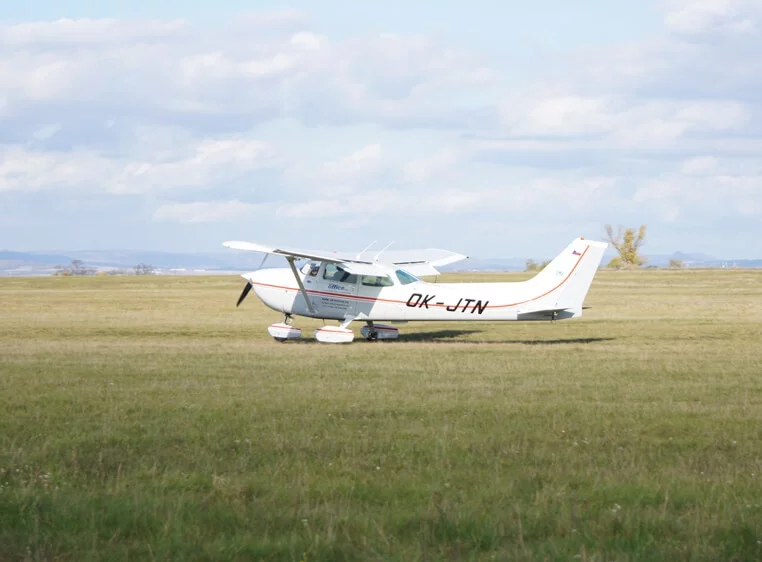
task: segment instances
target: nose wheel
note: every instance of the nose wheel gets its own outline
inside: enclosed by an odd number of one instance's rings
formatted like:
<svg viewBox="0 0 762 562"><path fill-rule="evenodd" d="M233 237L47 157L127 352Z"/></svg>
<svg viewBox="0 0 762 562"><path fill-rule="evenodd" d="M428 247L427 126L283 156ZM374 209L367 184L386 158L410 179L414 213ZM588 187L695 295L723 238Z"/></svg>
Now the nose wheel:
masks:
<svg viewBox="0 0 762 562"><path fill-rule="evenodd" d="M291 339L298 339L301 335L301 329L292 326L292 322L293 320L291 314L285 314L283 322L274 324L268 327L268 332L277 342L284 342Z"/></svg>

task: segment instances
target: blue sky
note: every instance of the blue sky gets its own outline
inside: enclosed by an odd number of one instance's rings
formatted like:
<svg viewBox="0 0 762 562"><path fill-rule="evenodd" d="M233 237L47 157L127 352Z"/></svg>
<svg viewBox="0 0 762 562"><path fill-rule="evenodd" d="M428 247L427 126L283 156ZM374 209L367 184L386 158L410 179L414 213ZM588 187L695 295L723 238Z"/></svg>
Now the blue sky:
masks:
<svg viewBox="0 0 762 562"><path fill-rule="evenodd" d="M0 248L27 250L100 249L219 250L221 241L233 238L288 245L348 249L394 240L397 247L439 246L481 257L552 256L574 236L603 237L603 224L649 225L648 252L699 251L729 258L762 257L762 100L762 6L757 0L563 1L380 2L224 1L214 2L135 2L37 1L5 7L0 24Z"/></svg>

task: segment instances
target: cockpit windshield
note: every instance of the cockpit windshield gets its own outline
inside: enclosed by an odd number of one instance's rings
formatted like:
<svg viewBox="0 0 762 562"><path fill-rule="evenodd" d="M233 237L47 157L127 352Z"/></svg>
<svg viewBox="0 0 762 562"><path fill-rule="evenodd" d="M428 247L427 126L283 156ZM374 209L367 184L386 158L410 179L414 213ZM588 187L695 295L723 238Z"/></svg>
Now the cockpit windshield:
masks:
<svg viewBox="0 0 762 562"><path fill-rule="evenodd" d="M402 285L405 285L417 282L419 281L419 279L403 270L398 270L395 272L398 279Z"/></svg>

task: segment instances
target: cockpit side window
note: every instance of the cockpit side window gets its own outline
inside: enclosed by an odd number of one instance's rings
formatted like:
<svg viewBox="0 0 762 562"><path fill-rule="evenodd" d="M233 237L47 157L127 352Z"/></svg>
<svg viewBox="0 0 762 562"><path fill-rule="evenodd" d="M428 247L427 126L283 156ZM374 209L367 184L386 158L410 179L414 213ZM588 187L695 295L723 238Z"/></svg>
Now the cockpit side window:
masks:
<svg viewBox="0 0 762 562"><path fill-rule="evenodd" d="M419 281L419 279L403 270L398 270L395 272L398 279L402 285L405 285L417 282Z"/></svg>
<svg viewBox="0 0 762 562"><path fill-rule="evenodd" d="M323 274L323 278L327 280L336 281L340 278L341 273L337 267L334 263L327 263L324 270Z"/></svg>
<svg viewBox="0 0 762 562"><path fill-rule="evenodd" d="M327 263L324 271L323 278L327 280L348 284L357 284L357 275L351 274L341 269L335 263Z"/></svg>

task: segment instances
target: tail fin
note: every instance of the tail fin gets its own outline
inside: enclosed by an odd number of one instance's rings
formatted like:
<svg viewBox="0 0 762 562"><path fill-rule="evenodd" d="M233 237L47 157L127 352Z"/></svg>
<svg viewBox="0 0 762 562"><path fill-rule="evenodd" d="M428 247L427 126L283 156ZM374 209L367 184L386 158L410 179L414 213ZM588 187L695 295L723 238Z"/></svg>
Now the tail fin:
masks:
<svg viewBox="0 0 762 562"><path fill-rule="evenodd" d="M580 316L585 298L608 245L605 243L577 238L565 250L554 259L535 277L525 282L532 293L538 296L524 306L520 306L520 314L548 311L568 311L567 317Z"/></svg>

